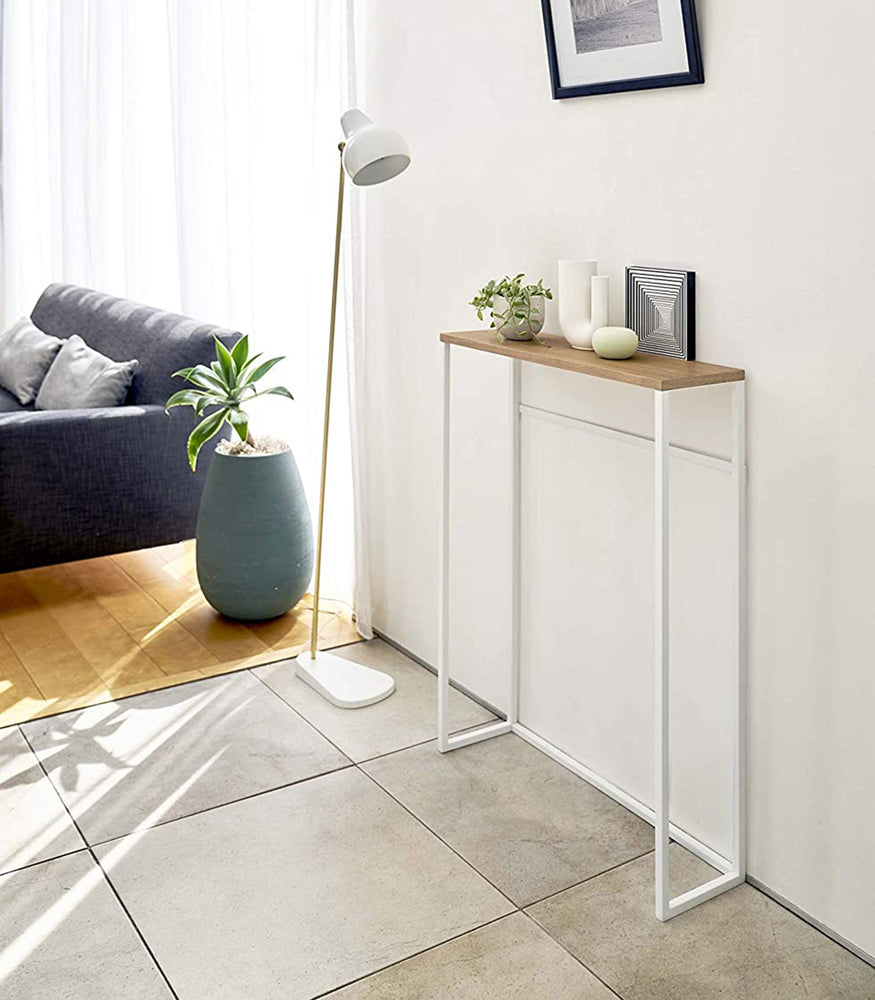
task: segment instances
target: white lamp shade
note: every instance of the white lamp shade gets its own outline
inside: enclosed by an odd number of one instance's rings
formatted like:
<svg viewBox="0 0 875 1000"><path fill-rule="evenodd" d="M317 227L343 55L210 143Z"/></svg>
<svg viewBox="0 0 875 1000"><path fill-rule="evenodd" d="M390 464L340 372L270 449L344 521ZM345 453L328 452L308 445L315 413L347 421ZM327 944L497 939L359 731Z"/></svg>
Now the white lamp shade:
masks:
<svg viewBox="0 0 875 1000"><path fill-rule="evenodd" d="M353 183L359 186L370 186L390 180L402 172L409 165L411 157L404 139L394 130L375 125L364 113L357 109L350 109L341 116L341 124L346 140L343 156L343 166Z"/></svg>

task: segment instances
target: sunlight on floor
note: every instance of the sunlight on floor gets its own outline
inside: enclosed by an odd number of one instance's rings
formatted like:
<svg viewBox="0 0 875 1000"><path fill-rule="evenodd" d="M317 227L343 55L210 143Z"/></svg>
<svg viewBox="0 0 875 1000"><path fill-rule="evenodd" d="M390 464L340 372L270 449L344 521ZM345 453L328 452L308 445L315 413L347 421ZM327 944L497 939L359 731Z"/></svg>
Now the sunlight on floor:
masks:
<svg viewBox="0 0 875 1000"><path fill-rule="evenodd" d="M265 622L239 622L224 618L208 605L197 584L194 541L163 547L0 575L0 727L12 724L296 656L309 643L313 600L308 593L287 615ZM324 600L319 616L319 648L328 649L360 640L349 608L335 601Z"/></svg>
<svg viewBox="0 0 875 1000"><path fill-rule="evenodd" d="M75 912L76 908L82 904L89 894L103 884L104 872L111 875L113 867L135 847L145 832L145 827L154 826L172 806L212 765L218 756L218 752L200 766L167 797L159 806L143 819L143 828L140 833L124 838L101 860L102 869L96 866L71 887L0 953L0 985Z"/></svg>

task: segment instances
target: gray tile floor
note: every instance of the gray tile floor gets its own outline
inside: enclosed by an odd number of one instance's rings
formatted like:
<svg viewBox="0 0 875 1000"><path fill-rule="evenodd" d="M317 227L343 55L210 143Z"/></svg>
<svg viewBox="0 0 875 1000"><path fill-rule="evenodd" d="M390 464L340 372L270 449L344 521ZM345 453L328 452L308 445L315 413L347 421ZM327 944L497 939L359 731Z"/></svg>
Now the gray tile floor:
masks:
<svg viewBox="0 0 875 1000"><path fill-rule="evenodd" d="M283 664L198 682L0 731L0 887L0 996L5 1000L225 1000L333 997L342 1000L540 1000L792 1000L875 1000L874 970L747 885L663 925L653 919L651 833L646 825L517 738L508 736L440 756L432 743L435 678L380 641L348 648L344 654L393 673L398 690L387 702L354 713L336 709L317 697ZM702 863L675 846L676 891L706 874ZM461 730L490 717L481 707L455 693L452 726Z"/></svg>

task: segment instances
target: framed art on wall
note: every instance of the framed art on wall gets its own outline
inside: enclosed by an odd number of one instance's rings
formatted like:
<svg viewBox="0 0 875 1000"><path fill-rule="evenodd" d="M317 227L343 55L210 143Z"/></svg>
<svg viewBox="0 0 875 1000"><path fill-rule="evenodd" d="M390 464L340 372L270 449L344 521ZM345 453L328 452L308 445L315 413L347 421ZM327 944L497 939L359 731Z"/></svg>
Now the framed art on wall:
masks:
<svg viewBox="0 0 875 1000"><path fill-rule="evenodd" d="M703 83L704 79L694 0L542 0L551 81L554 99Z"/></svg>
<svg viewBox="0 0 875 1000"><path fill-rule="evenodd" d="M635 331L639 339L638 350L647 353L659 354L684 360L696 360L696 318L695 271L647 267L627 267L625 277L626 326Z"/></svg>

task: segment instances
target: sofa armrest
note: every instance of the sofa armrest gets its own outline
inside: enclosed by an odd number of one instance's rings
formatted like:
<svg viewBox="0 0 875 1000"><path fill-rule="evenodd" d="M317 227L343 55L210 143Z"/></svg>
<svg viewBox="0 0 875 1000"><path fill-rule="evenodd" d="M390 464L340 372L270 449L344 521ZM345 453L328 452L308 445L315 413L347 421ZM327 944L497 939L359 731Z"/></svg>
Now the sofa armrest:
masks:
<svg viewBox="0 0 875 1000"><path fill-rule="evenodd" d="M160 405L17 413L0 416L0 572L25 566L59 562L168 543L193 536L200 497L212 449L204 449L196 475L189 470L185 443L195 421L192 413L177 408L168 415Z"/></svg>

